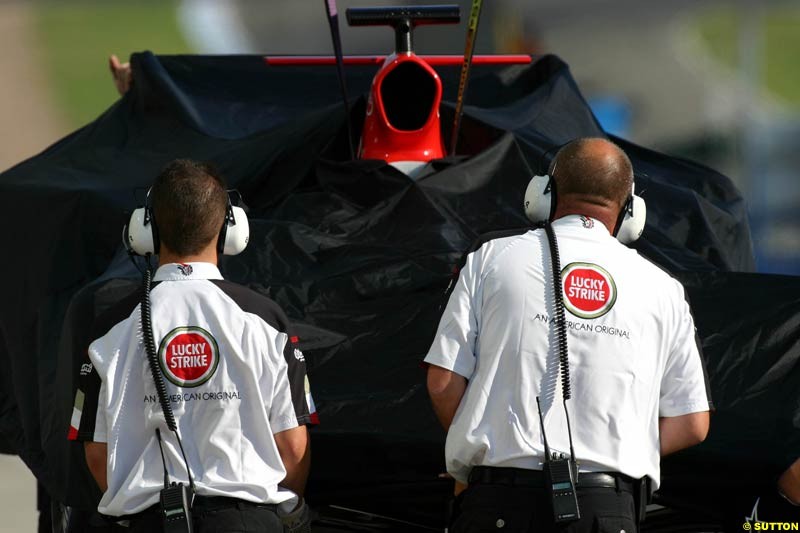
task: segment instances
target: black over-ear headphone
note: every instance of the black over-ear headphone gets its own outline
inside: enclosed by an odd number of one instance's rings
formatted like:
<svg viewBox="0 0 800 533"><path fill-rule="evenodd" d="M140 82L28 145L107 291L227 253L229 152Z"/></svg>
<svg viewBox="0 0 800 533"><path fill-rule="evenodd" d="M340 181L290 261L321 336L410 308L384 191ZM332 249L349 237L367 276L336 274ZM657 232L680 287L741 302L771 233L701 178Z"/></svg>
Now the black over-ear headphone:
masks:
<svg viewBox="0 0 800 533"><path fill-rule="evenodd" d="M134 210L127 225L123 229L123 242L128 250L138 255L145 256L149 254L153 255L159 253L160 243L158 229L150 201L150 190L148 190L145 201L145 205ZM225 217L220 232L217 243L217 252L224 255L237 255L245 249L249 241L249 224L246 214L242 208L232 205L229 191Z"/></svg>

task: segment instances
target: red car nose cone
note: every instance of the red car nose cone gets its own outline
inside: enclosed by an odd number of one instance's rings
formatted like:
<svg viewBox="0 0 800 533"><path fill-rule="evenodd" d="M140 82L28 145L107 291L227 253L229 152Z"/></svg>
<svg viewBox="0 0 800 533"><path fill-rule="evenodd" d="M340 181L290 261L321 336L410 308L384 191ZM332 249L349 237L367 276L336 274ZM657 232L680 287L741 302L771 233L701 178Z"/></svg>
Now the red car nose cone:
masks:
<svg viewBox="0 0 800 533"><path fill-rule="evenodd" d="M444 156L444 148L441 136L439 110L442 94L442 84L438 75L428 64L413 53L403 53L389 56L373 81L365 119L359 154L361 159L381 159L388 162L409 161L427 162Z"/></svg>

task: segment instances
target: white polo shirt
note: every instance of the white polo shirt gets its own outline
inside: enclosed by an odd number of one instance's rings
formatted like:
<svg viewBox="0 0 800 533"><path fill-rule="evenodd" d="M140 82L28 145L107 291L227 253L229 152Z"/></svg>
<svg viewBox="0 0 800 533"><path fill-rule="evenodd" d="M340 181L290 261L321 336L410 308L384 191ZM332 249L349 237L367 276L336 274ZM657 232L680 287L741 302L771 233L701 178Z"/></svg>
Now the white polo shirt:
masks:
<svg viewBox="0 0 800 533"><path fill-rule="evenodd" d="M207 496L224 496L262 503L281 503L295 495L277 485L286 475L273 435L311 419L304 395L306 391L305 366L287 374L287 362L294 358L295 349L286 329L288 322L276 303L244 287L223 280L216 266L207 263L165 264L156 273L151 294L153 331L164 381L198 493ZM82 368L83 383L76 399L77 418L73 420L70 438L108 443L108 487L97 509L112 517L135 513L157 503L165 474L154 429L160 428L170 479L187 483L186 467L174 434L167 429L146 356L140 324L139 294L135 294L110 310L95 324L95 339L89 347L89 363Z"/></svg>
<svg viewBox="0 0 800 533"><path fill-rule="evenodd" d="M709 410L710 405L693 320L680 283L611 236L601 222L573 214L553 222L559 246L568 341L572 397L568 402L575 452L582 471L618 471L635 478L650 476L656 489L660 482L658 417L669 417ZM469 382L446 439L447 472L465 483L472 467L478 465L541 470L544 450L536 399L539 395L550 451L570 452L551 316L554 311L553 280L547 235L543 229L489 241L469 255L450 296L433 343L424 361L464 376Z"/></svg>

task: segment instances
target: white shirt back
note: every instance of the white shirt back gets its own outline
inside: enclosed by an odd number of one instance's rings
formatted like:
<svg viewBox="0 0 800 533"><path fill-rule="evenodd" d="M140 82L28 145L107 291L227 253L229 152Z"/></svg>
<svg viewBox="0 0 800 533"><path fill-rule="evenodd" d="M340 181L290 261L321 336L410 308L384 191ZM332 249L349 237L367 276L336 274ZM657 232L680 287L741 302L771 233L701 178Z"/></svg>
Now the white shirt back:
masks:
<svg viewBox="0 0 800 533"><path fill-rule="evenodd" d="M151 292L153 330L167 391L199 495L224 496L262 503L279 503L295 496L277 485L286 474L272 434L298 426L283 353L288 336L256 314L249 313L212 281L222 279L215 266L203 263L161 266L154 279L161 282ZM164 471L155 429L160 427L169 478L187 483L186 467L175 437L166 427L145 353L140 324L140 306L136 306L132 313L91 344L88 355L102 380L92 441L108 443L108 487L97 509L102 513L117 516L138 512L158 502L158 491L163 487Z"/></svg>
<svg viewBox="0 0 800 533"><path fill-rule="evenodd" d="M638 478L649 475L657 488L660 479L658 418L709 410L704 372L695 336L694 324L680 283L630 249L618 243L601 223L585 217L567 216L552 223L560 246L572 397L568 402L575 452L582 471L612 471ZM469 255L448 302L425 362L454 371L470 380L448 434L445 452L448 472L464 483L475 465L542 469L544 449L536 398L540 396L545 431L551 451L570 452L554 332L551 322L555 305L549 248L544 230L533 230L521 235L491 240Z"/></svg>

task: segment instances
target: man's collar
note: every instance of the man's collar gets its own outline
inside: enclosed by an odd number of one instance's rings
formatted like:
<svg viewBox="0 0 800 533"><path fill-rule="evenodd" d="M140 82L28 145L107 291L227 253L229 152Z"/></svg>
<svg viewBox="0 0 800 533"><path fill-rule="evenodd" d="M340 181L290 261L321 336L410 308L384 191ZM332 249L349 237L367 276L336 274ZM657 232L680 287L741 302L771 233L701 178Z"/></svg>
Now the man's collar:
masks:
<svg viewBox="0 0 800 533"><path fill-rule="evenodd" d="M593 232L601 232L606 235L610 235L607 227L599 220L584 215L573 214L562 217L552 222L552 225L557 228L590 230Z"/></svg>
<svg viewBox="0 0 800 533"><path fill-rule="evenodd" d="M219 280L223 279L219 270L216 265L210 263L200 262L193 262L191 263L171 263L160 266L156 272L153 281L173 281L196 280L200 279L209 280Z"/></svg>

